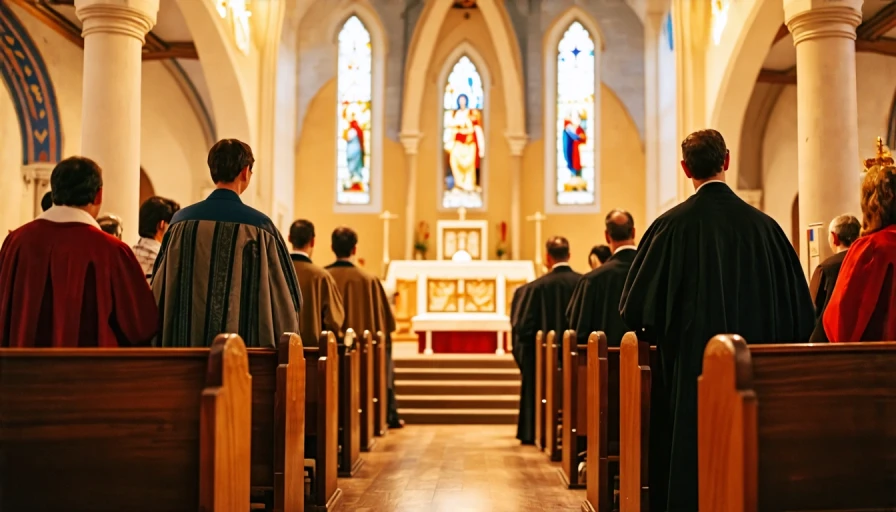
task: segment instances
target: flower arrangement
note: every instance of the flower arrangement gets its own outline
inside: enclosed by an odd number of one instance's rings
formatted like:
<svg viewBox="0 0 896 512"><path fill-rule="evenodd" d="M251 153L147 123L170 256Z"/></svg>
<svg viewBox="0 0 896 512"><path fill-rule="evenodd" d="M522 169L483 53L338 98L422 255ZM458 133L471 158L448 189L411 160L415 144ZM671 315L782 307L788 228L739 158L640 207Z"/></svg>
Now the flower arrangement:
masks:
<svg viewBox="0 0 896 512"><path fill-rule="evenodd" d="M419 221L415 234L414 243L414 250L416 254L420 256L420 259L425 259L425 255L428 250L430 234L428 222L423 221Z"/></svg>
<svg viewBox="0 0 896 512"><path fill-rule="evenodd" d="M505 259L509 252L507 245L507 223L503 221L497 224L498 236L498 241L496 249L496 254L498 259Z"/></svg>

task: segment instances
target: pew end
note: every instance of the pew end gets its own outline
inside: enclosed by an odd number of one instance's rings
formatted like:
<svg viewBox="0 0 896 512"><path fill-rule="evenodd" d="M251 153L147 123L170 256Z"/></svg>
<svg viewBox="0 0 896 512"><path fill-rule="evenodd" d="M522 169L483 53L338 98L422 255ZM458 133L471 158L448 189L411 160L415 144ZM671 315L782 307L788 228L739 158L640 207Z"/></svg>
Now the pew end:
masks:
<svg viewBox="0 0 896 512"><path fill-rule="evenodd" d="M562 376L560 371L558 358L559 348L556 332L552 330L548 332L545 350L545 445L544 451L549 457L551 461L557 462L561 460L562 454L560 450L559 428L562 423L562 419L560 415L560 409L562 405Z"/></svg>
<svg viewBox="0 0 896 512"><path fill-rule="evenodd" d="M388 373L386 343L386 335L381 331L377 331L374 341L374 394L373 398L375 431L375 435L381 437L386 435L388 431Z"/></svg>
<svg viewBox="0 0 896 512"><path fill-rule="evenodd" d="M623 337L619 351L619 497L621 512L639 512L649 510L648 459L648 449L650 436L651 376L651 348L649 344L639 340L635 332L628 332Z"/></svg>
<svg viewBox="0 0 896 512"><path fill-rule="evenodd" d="M357 350L360 357L359 363L360 373L359 377L360 387L359 399L360 403L360 451L365 452L371 451L376 443L375 437L374 388L374 355L373 336L369 330L365 330L359 340L359 346Z"/></svg>
<svg viewBox="0 0 896 512"><path fill-rule="evenodd" d="M609 463L607 424L610 418L607 413L608 401L608 343L604 332L600 331L590 335L588 339L587 358L587 397L586 412L587 418L586 437L587 452L586 463L586 499L582 505L582 511L589 512L611 510L612 501L608 487Z"/></svg>
<svg viewBox="0 0 896 512"><path fill-rule="evenodd" d="M305 444L306 457L312 458L315 462L310 491L305 497L305 511L319 512L336 509L343 491L338 487L337 472L338 416L339 362L336 338L332 332L323 331L320 336L318 347L304 347L306 362L306 391Z"/></svg>
<svg viewBox="0 0 896 512"><path fill-rule="evenodd" d="M536 448L541 451L545 451L545 370L544 366L545 362L545 333L540 329L536 334L535 347L535 443Z"/></svg>
<svg viewBox="0 0 896 512"><path fill-rule="evenodd" d="M580 453L587 450L587 410L588 380L587 366L588 344L578 345L577 332L568 329L563 336L562 406L563 414L560 477L569 489L583 489L587 484L580 478L579 465L581 460ZM591 333L590 337L597 337L598 333Z"/></svg>
<svg viewBox="0 0 896 512"><path fill-rule="evenodd" d="M360 453L362 448L361 443L361 361L360 341L354 329L348 328L342 342L337 344L339 366L338 407L338 447L337 451L338 463L338 477L346 478L354 476L360 469L363 463Z"/></svg>

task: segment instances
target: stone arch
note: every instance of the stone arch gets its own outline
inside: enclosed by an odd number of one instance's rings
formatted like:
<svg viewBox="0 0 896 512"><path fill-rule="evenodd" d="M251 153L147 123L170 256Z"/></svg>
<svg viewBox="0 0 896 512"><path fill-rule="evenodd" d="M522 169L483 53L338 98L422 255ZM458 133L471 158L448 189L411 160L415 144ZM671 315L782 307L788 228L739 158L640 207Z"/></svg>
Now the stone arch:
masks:
<svg viewBox="0 0 896 512"><path fill-rule="evenodd" d="M54 163L61 159L62 147L62 136L55 90L41 54L22 24L5 3L0 3L0 73L9 90L16 108L22 139L23 165L45 162Z"/></svg>
<svg viewBox="0 0 896 512"><path fill-rule="evenodd" d="M543 129L545 145L544 156L545 160L544 171L544 206L547 213L562 214L600 213L600 123L601 115L600 102L602 85L601 74L601 55L605 48L605 39L597 21L577 6L572 6L557 17L545 33L542 53L544 57L543 70L544 74ZM565 33L574 22L578 22L590 33L595 45L595 61L594 120L595 136L592 142L594 149L595 199L593 205L575 206L561 206L556 204L556 153L554 144L557 136L556 113L557 81L557 48Z"/></svg>
<svg viewBox="0 0 896 512"><path fill-rule="evenodd" d="M405 83L402 113L401 134L414 137L420 133L421 116L424 109L422 104L428 69L436 46L439 33L448 12L452 7L454 0L434 0L427 3L414 31L405 68ZM525 104L519 47L503 6L496 0L477 0L477 7L482 14L490 33L497 55L513 57L500 59L499 70L501 76L502 92L506 107L507 127L508 136L524 136L526 132L525 121Z"/></svg>

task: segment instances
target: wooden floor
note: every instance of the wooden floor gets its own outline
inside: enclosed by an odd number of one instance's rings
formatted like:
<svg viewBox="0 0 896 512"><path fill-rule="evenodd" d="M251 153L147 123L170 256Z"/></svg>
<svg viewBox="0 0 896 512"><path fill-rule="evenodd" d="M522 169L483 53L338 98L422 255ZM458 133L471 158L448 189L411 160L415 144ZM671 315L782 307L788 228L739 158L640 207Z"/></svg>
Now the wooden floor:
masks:
<svg viewBox="0 0 896 512"><path fill-rule="evenodd" d="M362 455L366 462L355 478L338 480L344 492L339 510L389 512L393 511L434 512L492 512L579 511L585 496L585 491L570 491L564 487L557 473L559 466L548 461L547 457L531 446L520 446L515 437L516 426L435 426L413 425L398 431L393 430L384 438L378 438L374 451Z"/></svg>

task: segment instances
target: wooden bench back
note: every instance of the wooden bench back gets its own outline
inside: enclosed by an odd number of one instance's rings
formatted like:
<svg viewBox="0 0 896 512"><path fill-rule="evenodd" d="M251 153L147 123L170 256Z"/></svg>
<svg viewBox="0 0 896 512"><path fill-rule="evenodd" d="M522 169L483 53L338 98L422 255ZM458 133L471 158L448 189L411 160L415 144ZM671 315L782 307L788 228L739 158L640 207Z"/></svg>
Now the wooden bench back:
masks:
<svg viewBox="0 0 896 512"><path fill-rule="evenodd" d="M748 345L739 335L714 336L704 351L703 374L698 381L699 496L701 510L750 512L763 511L795 511L896 510L896 342L810 345Z"/></svg>
<svg viewBox="0 0 896 512"><path fill-rule="evenodd" d="M380 436L384 436L388 429L388 373L386 343L386 337L382 331L378 331L373 341L373 368L374 382L373 387L374 427L375 435Z"/></svg>
<svg viewBox="0 0 896 512"><path fill-rule="evenodd" d="M303 349L300 337L296 334L284 334L281 338L277 349L248 349L249 371L253 378L252 411L252 478L251 483L253 491L271 492L274 511L293 510L302 510L303 505L304 471L305 376L306 370Z"/></svg>
<svg viewBox="0 0 896 512"><path fill-rule="evenodd" d="M620 348L619 379L619 425L620 512L637 512L650 510L649 501L648 466L648 450L650 435L651 364L656 364L656 352L647 342L640 342L634 332L628 332L623 337Z"/></svg>
<svg viewBox="0 0 896 512"><path fill-rule="evenodd" d="M176 510L246 510L249 505L252 382L245 345L237 335L218 336L210 348L166 349L0 349L0 510L63 510L67 511Z"/></svg>
<svg viewBox="0 0 896 512"><path fill-rule="evenodd" d="M558 434L558 428L563 420L559 412L562 405L562 374L560 373L558 357L560 344L562 339L558 341L556 332L552 330L548 332L545 349L545 420L544 424L545 434L545 446L544 450L549 456L552 461L559 461L562 455L560 449L560 440Z"/></svg>
<svg viewBox="0 0 896 512"><path fill-rule="evenodd" d="M306 496L306 509L324 507L335 502L341 493L337 486L338 398L338 360L336 339L333 333L324 331L321 335L318 347L304 347L306 368L305 457L314 459L316 464L316 472L310 495Z"/></svg>
<svg viewBox="0 0 896 512"><path fill-rule="evenodd" d="M361 358L357 336L352 329L348 329L342 343L337 344L339 361L338 414L338 477L351 477L357 472L363 462L360 456L361 440L360 390Z"/></svg>
<svg viewBox="0 0 896 512"><path fill-rule="evenodd" d="M366 329L358 339L359 369L360 367L359 384L360 434L360 446L362 451L370 451L375 443L374 402L374 350L372 333Z"/></svg>
<svg viewBox="0 0 896 512"><path fill-rule="evenodd" d="M562 429L561 466L562 474L569 488L584 488L586 484L578 479L579 452L580 441L587 438L587 388L588 380L587 365L588 345L578 345L576 331L568 330L564 333L563 344L563 365L562 376L563 380L562 405L564 420ZM597 333L593 333L589 336L597 337Z"/></svg>
<svg viewBox="0 0 896 512"><path fill-rule="evenodd" d="M545 439L545 354L546 338L543 331L539 330L536 335L535 346L535 435L535 445L537 449L544 450L546 442Z"/></svg>

